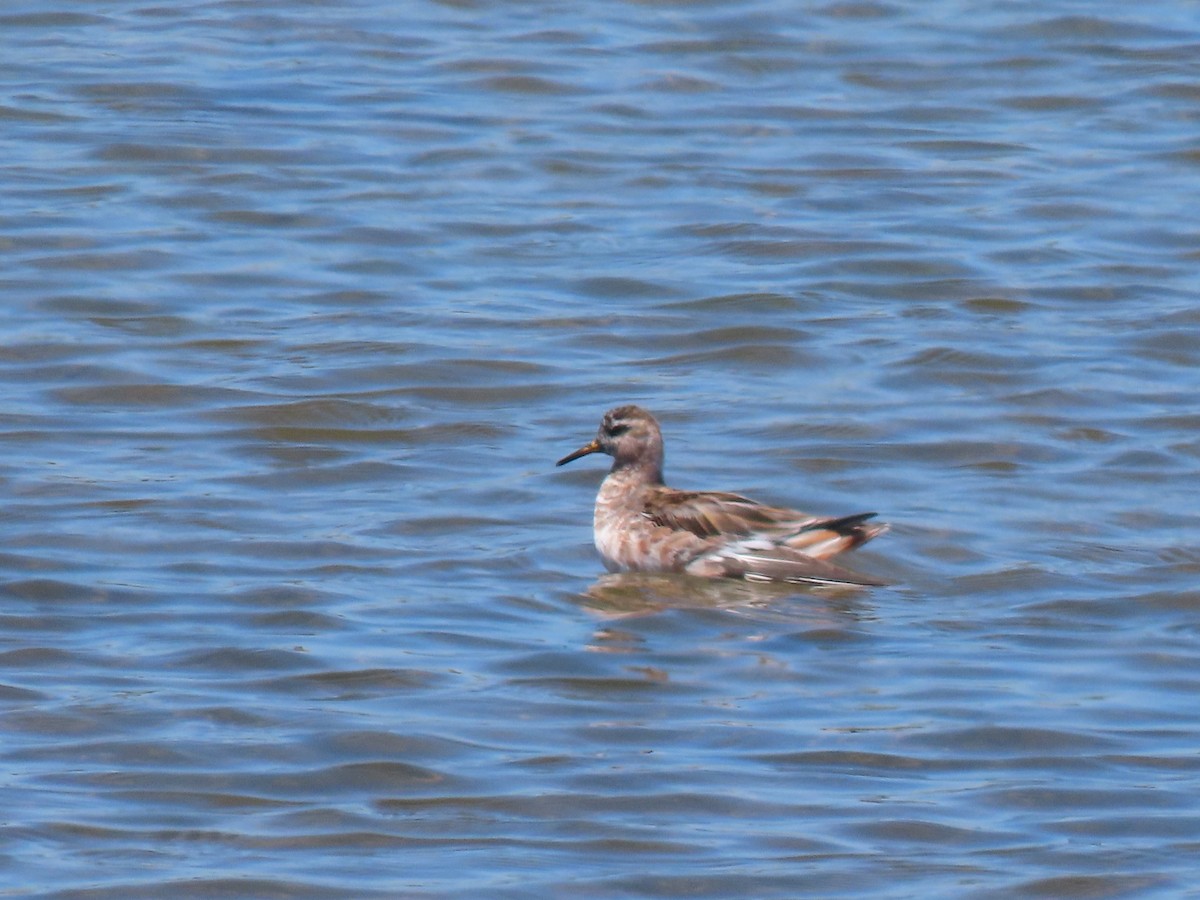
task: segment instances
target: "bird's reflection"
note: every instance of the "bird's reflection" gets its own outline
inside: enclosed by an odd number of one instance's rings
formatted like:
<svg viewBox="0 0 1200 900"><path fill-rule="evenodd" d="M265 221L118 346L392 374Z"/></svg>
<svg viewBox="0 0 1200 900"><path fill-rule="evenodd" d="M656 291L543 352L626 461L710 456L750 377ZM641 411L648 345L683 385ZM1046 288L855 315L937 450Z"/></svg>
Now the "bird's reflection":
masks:
<svg viewBox="0 0 1200 900"><path fill-rule="evenodd" d="M779 608L784 600L795 599L796 605L789 604L787 618L815 619L831 628L857 623L866 609L863 590L849 586L804 587L790 584L752 583L727 579L711 579L658 573L610 573L602 576L580 596L581 603L592 612L606 618L625 618L649 615L673 609L767 610Z"/></svg>

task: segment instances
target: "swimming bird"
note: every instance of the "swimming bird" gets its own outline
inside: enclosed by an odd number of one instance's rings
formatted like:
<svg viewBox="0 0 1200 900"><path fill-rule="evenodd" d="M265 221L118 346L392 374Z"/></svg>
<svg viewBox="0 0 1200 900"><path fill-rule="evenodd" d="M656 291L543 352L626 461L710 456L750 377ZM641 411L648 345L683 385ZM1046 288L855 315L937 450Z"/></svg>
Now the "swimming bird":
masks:
<svg viewBox="0 0 1200 900"><path fill-rule="evenodd" d="M888 525L867 523L876 513L863 513L841 517L818 517L791 509L766 505L735 493L676 490L663 483L664 448L660 425L648 411L635 405L625 405L606 411L595 439L557 461L556 467L597 452L613 457L613 466L599 489L594 510L594 542L609 571L676 572L711 578L739 578L749 581L872 586L884 584L833 564L827 559L855 548L887 530Z"/></svg>

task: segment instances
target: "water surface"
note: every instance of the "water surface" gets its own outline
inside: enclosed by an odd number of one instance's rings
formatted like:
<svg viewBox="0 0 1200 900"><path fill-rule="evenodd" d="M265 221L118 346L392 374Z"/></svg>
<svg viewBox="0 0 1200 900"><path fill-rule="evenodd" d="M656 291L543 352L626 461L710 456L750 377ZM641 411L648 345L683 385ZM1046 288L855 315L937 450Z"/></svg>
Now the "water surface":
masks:
<svg viewBox="0 0 1200 900"><path fill-rule="evenodd" d="M9 4L0 15L1 312L0 751L5 799L0 893L41 898L240 897L1179 897L1195 890L1200 812L1200 609L1197 246L1200 21L1193 3L725 3L106 4ZM853 561L894 586L870 591L794 591L605 575L590 542L591 501L604 467L596 457L556 471L552 462L589 438L606 407L637 401L661 416L673 484L732 490L829 514L876 510L894 527Z"/></svg>

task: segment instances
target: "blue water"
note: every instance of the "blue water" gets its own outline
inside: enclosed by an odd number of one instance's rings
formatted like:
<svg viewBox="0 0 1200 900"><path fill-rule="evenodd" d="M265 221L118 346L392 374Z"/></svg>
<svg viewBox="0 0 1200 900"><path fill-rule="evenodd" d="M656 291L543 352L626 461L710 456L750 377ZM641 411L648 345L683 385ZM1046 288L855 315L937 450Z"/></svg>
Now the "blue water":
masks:
<svg viewBox="0 0 1200 900"><path fill-rule="evenodd" d="M1200 16L1194 3L1068 3L584 4L522 3L82 5L54 1L0 10L1 479L6 513L0 525L0 895L43 898L276 897L1180 897L1195 893L1200 806L1197 378L1200 334L1196 297ZM552 462L590 438L604 409L630 401L649 407L664 424L668 480L836 515L876 509L893 530L854 555L852 566L893 583L871 591L802 591L605 574L591 543L591 504L605 466L596 456L557 470Z"/></svg>

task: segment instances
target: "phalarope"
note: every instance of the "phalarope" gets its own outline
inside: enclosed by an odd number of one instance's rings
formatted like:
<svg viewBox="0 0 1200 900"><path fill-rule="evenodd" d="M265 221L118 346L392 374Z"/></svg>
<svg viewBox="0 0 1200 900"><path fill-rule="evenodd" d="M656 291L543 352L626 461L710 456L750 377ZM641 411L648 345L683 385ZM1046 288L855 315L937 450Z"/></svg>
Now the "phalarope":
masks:
<svg viewBox="0 0 1200 900"><path fill-rule="evenodd" d="M888 525L867 523L876 513L864 513L842 517L818 517L787 508L768 506L734 493L681 491L663 485L663 442L659 424L649 412L633 404L610 409L604 416L595 439L557 461L557 467L598 451L614 458L612 468L599 489L594 512L594 542L609 571L681 572L703 577L822 584L879 585L883 582L861 576L826 560L853 549L887 530Z"/></svg>

